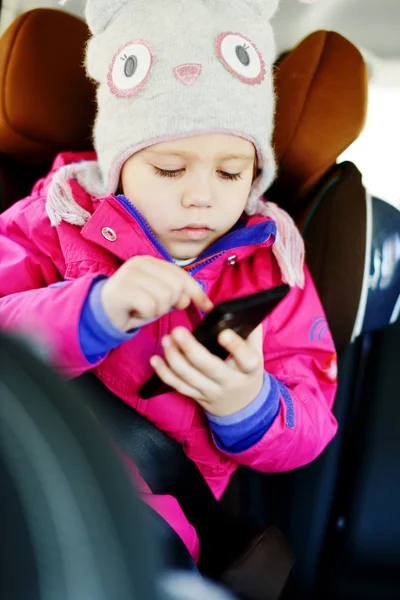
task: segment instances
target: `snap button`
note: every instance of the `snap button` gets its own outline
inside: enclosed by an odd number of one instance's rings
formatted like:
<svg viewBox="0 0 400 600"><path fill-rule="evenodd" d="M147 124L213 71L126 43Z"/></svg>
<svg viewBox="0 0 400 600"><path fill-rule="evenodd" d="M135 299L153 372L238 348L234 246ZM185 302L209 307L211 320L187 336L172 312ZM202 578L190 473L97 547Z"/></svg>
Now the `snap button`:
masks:
<svg viewBox="0 0 400 600"><path fill-rule="evenodd" d="M236 264L237 256L238 255L233 255L229 257L228 256L227 263L228 265L232 265Z"/></svg>
<svg viewBox="0 0 400 600"><path fill-rule="evenodd" d="M108 227L103 227L101 232L104 238L112 242L116 240L117 239L117 235L115 231L112 228Z"/></svg>

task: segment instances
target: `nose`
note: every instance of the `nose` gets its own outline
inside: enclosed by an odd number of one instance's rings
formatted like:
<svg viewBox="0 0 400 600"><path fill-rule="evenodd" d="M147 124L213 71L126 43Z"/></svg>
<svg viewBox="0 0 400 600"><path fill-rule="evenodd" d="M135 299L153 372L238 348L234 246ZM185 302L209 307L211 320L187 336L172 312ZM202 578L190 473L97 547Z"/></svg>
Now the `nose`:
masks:
<svg viewBox="0 0 400 600"><path fill-rule="evenodd" d="M197 64L192 63L190 64L183 64L178 66L174 69L174 73L175 77L181 81L185 85L189 86L193 85L200 75L202 71L202 64Z"/></svg>
<svg viewBox="0 0 400 600"><path fill-rule="evenodd" d="M182 200L182 206L185 208L195 207L198 208L209 208L213 206L213 195L212 191L211 186L209 182L203 181L199 181L199 177L195 179L197 180L192 182L186 189L183 195Z"/></svg>

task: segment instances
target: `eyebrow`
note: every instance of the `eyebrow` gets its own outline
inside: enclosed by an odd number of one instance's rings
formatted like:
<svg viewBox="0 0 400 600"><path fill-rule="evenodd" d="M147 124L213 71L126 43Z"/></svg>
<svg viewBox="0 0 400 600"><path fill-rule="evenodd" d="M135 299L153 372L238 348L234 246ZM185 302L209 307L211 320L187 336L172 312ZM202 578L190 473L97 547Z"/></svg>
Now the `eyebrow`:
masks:
<svg viewBox="0 0 400 600"><path fill-rule="evenodd" d="M148 151L158 155L159 156L172 156L182 158L191 158L198 156L194 153L182 151L183 152L171 151L172 152L165 151L161 151L153 150L149 148ZM237 160L241 160L254 161L254 155L244 154L228 154L226 155L221 155L217 157L218 161Z"/></svg>

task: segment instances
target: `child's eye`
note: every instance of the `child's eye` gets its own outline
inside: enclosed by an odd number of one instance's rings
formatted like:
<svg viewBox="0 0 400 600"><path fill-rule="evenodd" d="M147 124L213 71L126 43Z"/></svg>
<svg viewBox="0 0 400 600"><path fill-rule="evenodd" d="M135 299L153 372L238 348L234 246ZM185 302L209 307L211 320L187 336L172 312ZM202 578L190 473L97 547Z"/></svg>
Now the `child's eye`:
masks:
<svg viewBox="0 0 400 600"><path fill-rule="evenodd" d="M183 169L173 170L167 170L161 169L155 166L154 167L157 175L161 177L168 178L175 178L179 176L183 171Z"/></svg>
<svg viewBox="0 0 400 600"><path fill-rule="evenodd" d="M219 171L221 178L232 181L236 181L242 178L240 173L235 174L229 173L223 171Z"/></svg>
<svg viewBox="0 0 400 600"><path fill-rule="evenodd" d="M154 166L157 175L164 178L176 178L183 173L184 169L171 170L167 170ZM228 173L224 171L218 171L218 173L222 179L232 181L236 181L242 178L241 173L231 174L233 173Z"/></svg>

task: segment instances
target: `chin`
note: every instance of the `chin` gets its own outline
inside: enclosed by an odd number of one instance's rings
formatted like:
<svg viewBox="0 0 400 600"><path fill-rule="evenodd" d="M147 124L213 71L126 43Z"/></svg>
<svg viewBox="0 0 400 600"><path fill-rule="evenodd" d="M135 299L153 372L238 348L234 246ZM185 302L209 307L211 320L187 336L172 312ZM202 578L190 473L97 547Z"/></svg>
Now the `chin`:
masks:
<svg viewBox="0 0 400 600"><path fill-rule="evenodd" d="M176 259L183 260L196 259L201 253L205 251L209 244L206 245L202 244L196 245L198 244L185 244L183 248L181 245L174 245L167 249L170 255Z"/></svg>
<svg viewBox="0 0 400 600"><path fill-rule="evenodd" d="M170 254L174 259L179 260L194 260L202 253L200 252L196 253L192 253L186 252L187 253L179 252L172 252L171 250Z"/></svg>

